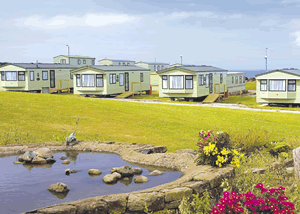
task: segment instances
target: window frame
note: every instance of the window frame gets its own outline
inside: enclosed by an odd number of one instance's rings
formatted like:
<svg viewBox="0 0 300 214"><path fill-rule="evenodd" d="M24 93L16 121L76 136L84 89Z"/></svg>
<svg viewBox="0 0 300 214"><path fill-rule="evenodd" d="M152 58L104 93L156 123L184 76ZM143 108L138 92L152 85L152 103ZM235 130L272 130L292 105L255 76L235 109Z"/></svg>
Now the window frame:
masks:
<svg viewBox="0 0 300 214"><path fill-rule="evenodd" d="M18 80L18 76L17 71L5 71L5 81L17 81ZM7 72L16 73L16 79L14 80L7 80Z"/></svg>
<svg viewBox="0 0 300 214"><path fill-rule="evenodd" d="M48 71L42 71L42 80L47 80L48 80ZM44 78L44 73L47 73L47 78L45 79Z"/></svg>
<svg viewBox="0 0 300 214"><path fill-rule="evenodd" d="M81 83L81 87L95 87L96 83L95 85L96 77L95 79L95 74L81 74ZM94 78L94 82L93 80L94 85L92 86L83 86L82 80L83 80L82 76L86 76L84 75L89 76L93 76Z"/></svg>
<svg viewBox="0 0 300 214"><path fill-rule="evenodd" d="M268 83L269 81L269 88L268 86L269 91L274 92L286 92L287 88L286 79L269 79ZM271 86L270 81L284 81L285 85L285 86L284 90L271 90L270 87Z"/></svg>
<svg viewBox="0 0 300 214"><path fill-rule="evenodd" d="M232 76L232 84L234 84L234 76Z"/></svg>
<svg viewBox="0 0 300 214"><path fill-rule="evenodd" d="M242 76L239 76L239 84L242 84Z"/></svg>
<svg viewBox="0 0 300 214"><path fill-rule="evenodd" d="M95 65L95 59L92 59L91 64L94 65Z"/></svg>
<svg viewBox="0 0 300 214"><path fill-rule="evenodd" d="M169 89L168 88L168 75L162 75L162 89ZM163 85L164 81L166 81L166 87L164 88L164 83Z"/></svg>
<svg viewBox="0 0 300 214"><path fill-rule="evenodd" d="M268 89L268 83L267 79L260 79L260 91L267 91ZM266 90L262 90L262 85L266 85ZM266 81L266 83L262 83L262 81Z"/></svg>
<svg viewBox="0 0 300 214"><path fill-rule="evenodd" d="M1 71L1 81L5 81L5 71Z"/></svg>
<svg viewBox="0 0 300 214"><path fill-rule="evenodd" d="M78 59L77 62L79 66L81 63L81 59Z"/></svg>
<svg viewBox="0 0 300 214"><path fill-rule="evenodd" d="M191 90L192 88L193 90L193 75L185 75L185 89ZM192 81L191 87L192 86L191 88L187 88L187 83L186 85L187 81ZM187 77L191 77L191 79L187 79Z"/></svg>
<svg viewBox="0 0 300 214"><path fill-rule="evenodd" d="M116 84L116 74L110 74L109 77L109 83L112 84ZM112 77L112 78L111 79L111 77Z"/></svg>
<svg viewBox="0 0 300 214"><path fill-rule="evenodd" d="M86 60L84 58L83 60L83 64L86 64Z"/></svg>
<svg viewBox="0 0 300 214"><path fill-rule="evenodd" d="M96 74L96 87L104 87L104 85L103 74ZM102 85L99 86L97 83L97 79L102 79Z"/></svg>
<svg viewBox="0 0 300 214"><path fill-rule="evenodd" d="M238 76L235 76L235 84L238 84Z"/></svg>
<svg viewBox="0 0 300 214"><path fill-rule="evenodd" d="M140 82L143 82L144 80L143 73L140 73Z"/></svg>
<svg viewBox="0 0 300 214"><path fill-rule="evenodd" d="M120 73L119 76L119 86L124 86L124 73ZM122 76L122 85L121 82L121 74Z"/></svg>
<svg viewBox="0 0 300 214"><path fill-rule="evenodd" d="M292 92L296 92L296 79L288 79L288 81L287 90ZM289 85L295 85L295 89L293 90L289 90ZM290 81L295 81L295 83L294 84L290 84Z"/></svg>
<svg viewBox="0 0 300 214"><path fill-rule="evenodd" d="M185 87L184 82L185 84L185 80L184 75L169 75L169 89L176 90L183 90ZM171 81L171 77L175 77L178 76L182 77L183 84L182 88L171 88L171 83L170 85Z"/></svg>
<svg viewBox="0 0 300 214"><path fill-rule="evenodd" d="M25 71L18 71L18 81L25 81L25 76ZM24 78L23 80L20 80L20 76L23 76ZM22 73L24 74L19 74Z"/></svg>
<svg viewBox="0 0 300 214"><path fill-rule="evenodd" d="M75 78L73 77L74 75L71 71L70 74L70 79L71 79Z"/></svg>
<svg viewBox="0 0 300 214"><path fill-rule="evenodd" d="M209 88L209 74L206 74L205 77L205 87L208 88Z"/></svg>
<svg viewBox="0 0 300 214"><path fill-rule="evenodd" d="M76 74L76 87L83 87L81 86L81 75L80 74ZM79 80L79 82L78 81ZM79 84L78 83L79 83Z"/></svg>
<svg viewBox="0 0 300 214"><path fill-rule="evenodd" d="M66 64L66 59L61 59L61 64Z"/></svg>
<svg viewBox="0 0 300 214"><path fill-rule="evenodd" d="M200 74L198 78L199 84L197 85L202 86L204 85L204 76L202 73L201 76ZM202 77L202 82L201 80Z"/></svg>
<svg viewBox="0 0 300 214"><path fill-rule="evenodd" d="M30 76L29 77L30 81L34 81L35 78L34 71L30 71L29 74ZM31 74L32 74L32 75L31 76ZM31 78L32 77L34 78Z"/></svg>

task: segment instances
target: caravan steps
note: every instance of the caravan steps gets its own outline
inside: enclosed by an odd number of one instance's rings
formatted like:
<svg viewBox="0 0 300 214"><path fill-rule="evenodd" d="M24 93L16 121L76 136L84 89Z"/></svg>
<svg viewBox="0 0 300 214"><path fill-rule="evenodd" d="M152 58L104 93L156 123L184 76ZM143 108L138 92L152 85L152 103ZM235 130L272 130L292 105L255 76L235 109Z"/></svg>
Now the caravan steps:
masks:
<svg viewBox="0 0 300 214"><path fill-rule="evenodd" d="M115 97L116 98L127 98L133 95L133 92L126 92L124 93L123 93Z"/></svg>
<svg viewBox="0 0 300 214"><path fill-rule="evenodd" d="M219 95L217 94L211 94L207 96L202 102L203 103L212 103L216 101L219 97Z"/></svg>

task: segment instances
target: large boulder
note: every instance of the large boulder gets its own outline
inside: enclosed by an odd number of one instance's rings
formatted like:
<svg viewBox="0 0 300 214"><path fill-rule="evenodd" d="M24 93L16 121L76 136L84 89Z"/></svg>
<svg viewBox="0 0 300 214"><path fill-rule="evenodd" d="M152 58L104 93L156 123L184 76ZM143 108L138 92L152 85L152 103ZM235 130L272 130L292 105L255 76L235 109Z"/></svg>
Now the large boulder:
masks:
<svg viewBox="0 0 300 214"><path fill-rule="evenodd" d="M163 174L162 172L158 170L155 170L153 171L148 175L153 176L157 176Z"/></svg>
<svg viewBox="0 0 300 214"><path fill-rule="evenodd" d="M52 158L48 158L46 159L47 163L55 163L56 161L56 160Z"/></svg>
<svg viewBox="0 0 300 214"><path fill-rule="evenodd" d="M46 159L45 159L41 157L36 156L36 157L33 158L31 163L34 164L46 164L47 163Z"/></svg>
<svg viewBox="0 0 300 214"><path fill-rule="evenodd" d="M56 192L59 193L64 193L69 191L70 190L67 186L66 184L62 183L58 183L54 184L50 185L51 186L47 189L50 191Z"/></svg>
<svg viewBox="0 0 300 214"><path fill-rule="evenodd" d="M286 159L283 161L283 165L285 168L294 167L294 160L292 159Z"/></svg>
<svg viewBox="0 0 300 214"><path fill-rule="evenodd" d="M61 163L67 165L71 162L69 160L65 160Z"/></svg>
<svg viewBox="0 0 300 214"><path fill-rule="evenodd" d="M137 175L134 179L134 182L137 183L147 183L148 182L148 178L144 176L140 175L138 177Z"/></svg>
<svg viewBox="0 0 300 214"><path fill-rule="evenodd" d="M31 162L34 157L36 156L33 152L29 151L28 151L23 154L24 155L19 156L18 161L22 162L26 161L24 162Z"/></svg>
<svg viewBox="0 0 300 214"><path fill-rule="evenodd" d="M100 175L102 172L100 170L96 169L90 169L88 172L89 175Z"/></svg>
<svg viewBox="0 0 300 214"><path fill-rule="evenodd" d="M53 154L49 148L39 148L33 152L36 156L46 159L49 158L53 158Z"/></svg>
<svg viewBox="0 0 300 214"><path fill-rule="evenodd" d="M115 167L111 169L112 174L114 172L119 172L117 173L121 174L122 177L129 177L134 175L134 170L129 166L124 166L120 167Z"/></svg>
<svg viewBox="0 0 300 214"><path fill-rule="evenodd" d="M117 180L121 178L121 175L119 173L115 172L114 173L106 175L103 177L103 181L106 183L113 183L117 182Z"/></svg>
<svg viewBox="0 0 300 214"><path fill-rule="evenodd" d="M143 170L139 168L132 168L132 170L134 175L138 175L142 174Z"/></svg>

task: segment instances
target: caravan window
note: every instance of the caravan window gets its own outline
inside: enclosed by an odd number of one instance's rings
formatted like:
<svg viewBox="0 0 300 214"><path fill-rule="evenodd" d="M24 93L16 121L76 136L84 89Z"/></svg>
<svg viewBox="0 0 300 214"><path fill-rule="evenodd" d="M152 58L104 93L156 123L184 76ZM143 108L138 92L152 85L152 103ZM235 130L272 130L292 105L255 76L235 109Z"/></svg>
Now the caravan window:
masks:
<svg viewBox="0 0 300 214"><path fill-rule="evenodd" d="M81 75L82 79L82 87L95 87L95 75L93 74L83 74Z"/></svg>
<svg viewBox="0 0 300 214"><path fill-rule="evenodd" d="M186 75L185 78L185 88L188 89L193 89L193 76L191 75Z"/></svg>
<svg viewBox="0 0 300 214"><path fill-rule="evenodd" d="M267 91L267 80L260 80L260 90L263 91Z"/></svg>
<svg viewBox="0 0 300 214"><path fill-rule="evenodd" d="M199 86L203 86L204 84L204 76L203 75L199 75Z"/></svg>
<svg viewBox="0 0 300 214"><path fill-rule="evenodd" d="M220 83L224 82L223 81L223 74L220 74Z"/></svg>
<svg viewBox="0 0 300 214"><path fill-rule="evenodd" d="M232 76L232 85L234 82L234 76Z"/></svg>
<svg viewBox="0 0 300 214"><path fill-rule="evenodd" d="M30 81L34 81L34 71L30 71Z"/></svg>
<svg viewBox="0 0 300 214"><path fill-rule="evenodd" d="M77 74L76 77L76 85L77 87L81 87L81 81L80 74Z"/></svg>
<svg viewBox="0 0 300 214"><path fill-rule="evenodd" d="M103 87L103 74L96 74L96 87Z"/></svg>
<svg viewBox="0 0 300 214"><path fill-rule="evenodd" d="M25 81L25 72L23 71L19 71L18 74L18 80L21 81Z"/></svg>
<svg viewBox="0 0 300 214"><path fill-rule="evenodd" d="M171 75L169 76L170 78L170 89L184 89L183 84L183 74L182 76L180 75L181 76L177 75L179 76L175 75Z"/></svg>
<svg viewBox="0 0 300 214"><path fill-rule="evenodd" d="M124 86L124 75L125 74L121 73L119 75L119 84L120 86Z"/></svg>
<svg viewBox="0 0 300 214"><path fill-rule="evenodd" d="M242 76L239 76L239 84L242 84Z"/></svg>
<svg viewBox="0 0 300 214"><path fill-rule="evenodd" d="M167 75L163 75L162 78L162 87L163 89L167 89L168 87L168 82Z"/></svg>
<svg viewBox="0 0 300 214"><path fill-rule="evenodd" d="M143 73L140 73L140 82L143 82Z"/></svg>
<svg viewBox="0 0 300 214"><path fill-rule="evenodd" d="M5 74L6 78L6 81L17 81L17 72L16 71L8 72L8 70Z"/></svg>
<svg viewBox="0 0 300 214"><path fill-rule="evenodd" d="M243 77L243 83L245 83L245 81L246 77L244 75Z"/></svg>
<svg viewBox="0 0 300 214"><path fill-rule="evenodd" d="M235 76L235 83L238 84L238 76Z"/></svg>
<svg viewBox="0 0 300 214"><path fill-rule="evenodd" d="M296 80L288 80L288 91L296 91Z"/></svg>
<svg viewBox="0 0 300 214"><path fill-rule="evenodd" d="M3 70L1 73L1 81L5 81L5 72Z"/></svg>
<svg viewBox="0 0 300 214"><path fill-rule="evenodd" d="M110 74L110 84L116 84L116 74Z"/></svg>
<svg viewBox="0 0 300 214"><path fill-rule="evenodd" d="M73 75L71 71L70 74L70 79L73 79Z"/></svg>
<svg viewBox="0 0 300 214"><path fill-rule="evenodd" d="M42 79L44 80L48 80L48 71L42 71Z"/></svg>
<svg viewBox="0 0 300 214"><path fill-rule="evenodd" d="M272 91L285 91L286 89L286 80L269 80L269 90Z"/></svg>
<svg viewBox="0 0 300 214"><path fill-rule="evenodd" d="M208 89L209 85L209 74L206 74L206 86Z"/></svg>

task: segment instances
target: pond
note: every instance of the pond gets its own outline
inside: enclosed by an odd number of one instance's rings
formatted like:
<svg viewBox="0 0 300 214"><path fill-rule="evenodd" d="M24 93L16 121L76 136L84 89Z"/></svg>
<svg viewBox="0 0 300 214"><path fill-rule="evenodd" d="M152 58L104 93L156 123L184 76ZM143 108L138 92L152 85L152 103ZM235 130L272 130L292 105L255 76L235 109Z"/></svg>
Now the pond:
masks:
<svg viewBox="0 0 300 214"><path fill-rule="evenodd" d="M57 162L53 164L39 165L15 165L14 163L18 156L12 156L0 158L0 213L2 214L20 213L43 207L87 198L112 194L126 193L146 189L174 181L180 177L183 173L156 167L141 167L138 165L131 164L121 159L119 155L115 154L91 153L66 152L62 153L54 153L54 158ZM102 179L106 174L110 174L111 168L125 166L140 167L143 171L142 175L148 177L148 183L135 184L132 178L127 181L120 180L115 184L105 184ZM67 194L55 196L47 190L50 185L61 182L65 184L71 189ZM99 176L89 176L88 169L98 169L103 173ZM156 169L161 170L164 174L157 176L149 176L150 172ZM66 156L70 163L69 165L62 164L63 160L59 160L61 156ZM68 175L64 174L66 169L75 170L79 170L79 172Z"/></svg>

